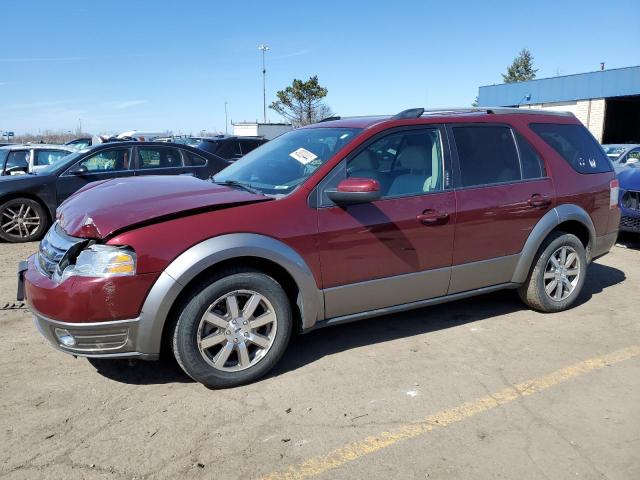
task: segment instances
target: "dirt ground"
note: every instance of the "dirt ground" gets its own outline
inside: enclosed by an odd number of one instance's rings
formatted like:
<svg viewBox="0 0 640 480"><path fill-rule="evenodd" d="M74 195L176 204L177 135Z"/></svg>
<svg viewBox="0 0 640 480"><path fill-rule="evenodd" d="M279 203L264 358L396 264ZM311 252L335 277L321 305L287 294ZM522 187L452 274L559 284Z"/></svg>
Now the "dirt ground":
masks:
<svg viewBox="0 0 640 480"><path fill-rule="evenodd" d="M210 391L191 381L171 362L90 362L56 352L39 336L26 309L0 309L0 477L15 479L173 478L216 479L264 478L377 479L512 479L640 479L640 241L628 237L609 254L590 266L587 283L576 308L549 316L525 309L513 292L502 292L446 305L320 330L295 339L276 371L257 384L221 391ZM18 245L0 244L0 308L14 303L16 264L37 248L36 244Z"/></svg>

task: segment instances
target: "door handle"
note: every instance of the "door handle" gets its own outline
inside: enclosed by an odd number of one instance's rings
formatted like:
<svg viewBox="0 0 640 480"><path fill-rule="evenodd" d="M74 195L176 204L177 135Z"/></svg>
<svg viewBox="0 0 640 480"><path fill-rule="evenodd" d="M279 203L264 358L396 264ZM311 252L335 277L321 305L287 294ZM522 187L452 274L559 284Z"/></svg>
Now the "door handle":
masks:
<svg viewBox="0 0 640 480"><path fill-rule="evenodd" d="M551 203L551 199L550 199L539 194L533 194L528 200L529 207L530 206L536 208L549 206Z"/></svg>
<svg viewBox="0 0 640 480"><path fill-rule="evenodd" d="M427 210L420 214L416 216L417 220L424 225L439 225L447 223L450 217L448 213L444 212L440 212L433 210Z"/></svg>

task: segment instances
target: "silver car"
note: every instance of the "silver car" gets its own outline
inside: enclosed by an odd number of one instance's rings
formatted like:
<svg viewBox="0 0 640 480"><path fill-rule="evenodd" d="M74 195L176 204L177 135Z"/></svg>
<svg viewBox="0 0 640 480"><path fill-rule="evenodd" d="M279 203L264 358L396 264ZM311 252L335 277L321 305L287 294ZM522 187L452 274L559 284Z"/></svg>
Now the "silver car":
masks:
<svg viewBox="0 0 640 480"><path fill-rule="evenodd" d="M72 147L61 145L37 144L16 144L0 147L0 176L33 173L57 162L67 155L75 151Z"/></svg>
<svg viewBox="0 0 640 480"><path fill-rule="evenodd" d="M640 144L606 144L602 146L606 154L614 165L615 166L620 166L628 164L640 162Z"/></svg>

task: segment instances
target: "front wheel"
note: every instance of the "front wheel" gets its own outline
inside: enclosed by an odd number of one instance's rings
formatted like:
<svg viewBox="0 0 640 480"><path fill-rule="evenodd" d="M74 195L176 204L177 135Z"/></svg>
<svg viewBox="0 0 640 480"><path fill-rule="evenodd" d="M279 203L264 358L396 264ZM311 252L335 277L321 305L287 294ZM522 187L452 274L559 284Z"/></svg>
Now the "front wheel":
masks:
<svg viewBox="0 0 640 480"><path fill-rule="evenodd" d="M539 250L535 263L530 272L526 282L517 290L524 303L541 312L555 312L565 310L573 304L579 295L584 284L587 270L587 262L585 249L583 244L575 235L562 232L555 232L545 240Z"/></svg>
<svg viewBox="0 0 640 480"><path fill-rule="evenodd" d="M195 380L210 388L226 388L255 381L267 373L278 361L286 349L292 330L292 317L290 303L284 290L273 278L258 271L242 271L219 276L194 288L180 312L173 335L173 351L178 362L185 372Z"/></svg>
<svg viewBox="0 0 640 480"><path fill-rule="evenodd" d="M32 241L39 239L46 232L48 225L48 217L43 207L36 201L29 198L15 198L5 202L0 205L0 238L8 242L17 243Z"/></svg>

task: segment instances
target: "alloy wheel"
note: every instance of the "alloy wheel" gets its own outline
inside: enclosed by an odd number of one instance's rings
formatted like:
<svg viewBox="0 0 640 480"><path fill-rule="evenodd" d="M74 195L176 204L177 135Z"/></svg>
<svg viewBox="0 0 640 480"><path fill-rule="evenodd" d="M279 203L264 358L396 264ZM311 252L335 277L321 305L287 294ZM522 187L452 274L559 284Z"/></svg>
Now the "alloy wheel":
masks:
<svg viewBox="0 0 640 480"><path fill-rule="evenodd" d="M0 214L0 227L5 234L15 237L22 238L26 238L34 235L38 230L42 220L38 212L29 205L21 203L11 205L4 208Z"/></svg>
<svg viewBox="0 0 640 480"><path fill-rule="evenodd" d="M206 311L200 321L197 333L197 345L200 352L207 363L218 370L231 372L244 370L253 366L262 360L273 345L277 329L277 318L274 308L267 298L259 293L249 290L236 290L216 300Z"/></svg>
<svg viewBox="0 0 640 480"><path fill-rule="evenodd" d="M569 246L562 246L555 251L550 257L547 263L544 274L544 289L549 298L555 301L561 301L567 298L573 292L577 285L580 277L580 259L575 249Z"/></svg>

